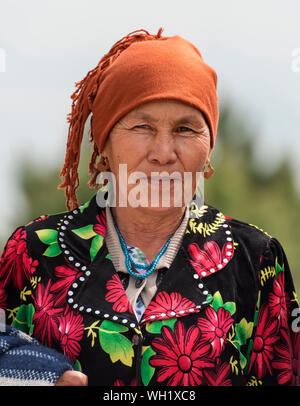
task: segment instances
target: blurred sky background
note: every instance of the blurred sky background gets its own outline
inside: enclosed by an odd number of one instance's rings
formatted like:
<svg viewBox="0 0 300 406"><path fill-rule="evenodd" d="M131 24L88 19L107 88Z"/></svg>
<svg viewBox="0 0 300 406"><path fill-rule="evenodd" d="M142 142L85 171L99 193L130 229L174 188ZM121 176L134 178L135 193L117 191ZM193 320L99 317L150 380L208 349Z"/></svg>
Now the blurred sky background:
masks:
<svg viewBox="0 0 300 406"><path fill-rule="evenodd" d="M300 47L300 0L281 1L195 0L110 1L92 0L54 0L48 1L26 0L0 1L0 55L5 57L5 71L0 73L0 186L1 190L0 209L1 234L13 232L9 227L15 211L25 210L22 194L17 189L14 169L19 160L26 156L44 166L54 161L63 162L67 137L67 126L66 117L71 108L70 96L75 89L74 84L85 76L116 41L130 32L142 28L154 34L163 26L165 36L179 35L189 40L197 46L208 64L214 67L218 75L218 92L220 101L228 99L239 108L251 128L258 128L257 158L269 172L279 164L281 157L288 156L293 165L295 183L300 193L300 64L295 64L295 53Z"/></svg>

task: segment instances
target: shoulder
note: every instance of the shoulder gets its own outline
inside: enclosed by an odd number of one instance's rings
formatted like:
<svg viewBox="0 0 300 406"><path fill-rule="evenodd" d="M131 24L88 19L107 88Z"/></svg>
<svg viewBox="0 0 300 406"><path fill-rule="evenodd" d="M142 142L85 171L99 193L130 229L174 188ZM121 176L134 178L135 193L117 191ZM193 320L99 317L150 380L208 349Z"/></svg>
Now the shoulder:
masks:
<svg viewBox="0 0 300 406"><path fill-rule="evenodd" d="M236 249L241 252L241 251L253 258L253 256L261 260L262 256L268 252L277 249L281 250L282 248L278 240L268 233L261 225L239 219L229 216L221 211L209 205L207 205L210 210L216 213L219 213L220 218L225 218L227 224L230 229L234 244Z"/></svg>

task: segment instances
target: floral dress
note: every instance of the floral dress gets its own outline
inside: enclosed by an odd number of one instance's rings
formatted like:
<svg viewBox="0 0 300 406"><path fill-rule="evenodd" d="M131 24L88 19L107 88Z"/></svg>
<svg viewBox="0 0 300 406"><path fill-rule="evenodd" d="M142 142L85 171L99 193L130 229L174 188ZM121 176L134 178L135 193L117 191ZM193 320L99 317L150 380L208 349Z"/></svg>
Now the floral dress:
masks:
<svg viewBox="0 0 300 406"><path fill-rule="evenodd" d="M85 204L71 211L42 216L15 230L6 243L0 261L0 308L6 310L6 322L36 338L41 344L55 349L66 355L77 369L88 375L89 385L107 386L120 385L165 386L229 386L298 385L299 321L299 307L287 259L280 243L257 227L229 217L210 205L194 206L179 250L170 268L165 270L157 291L148 306L140 311L132 308L120 278L113 265L105 242L106 226L105 209L98 207L95 196Z"/></svg>

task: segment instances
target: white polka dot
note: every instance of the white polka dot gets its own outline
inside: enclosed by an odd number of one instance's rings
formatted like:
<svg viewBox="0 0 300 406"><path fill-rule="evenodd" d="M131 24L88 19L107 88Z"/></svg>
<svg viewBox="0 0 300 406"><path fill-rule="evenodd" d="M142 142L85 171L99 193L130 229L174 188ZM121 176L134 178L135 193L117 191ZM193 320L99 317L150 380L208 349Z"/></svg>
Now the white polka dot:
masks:
<svg viewBox="0 0 300 406"><path fill-rule="evenodd" d="M206 276L206 272L202 272L201 274L202 276Z"/></svg>
<svg viewBox="0 0 300 406"><path fill-rule="evenodd" d="M203 284L201 283L197 285L199 286L198 287L201 289L203 288Z"/></svg>
<svg viewBox="0 0 300 406"><path fill-rule="evenodd" d="M80 281L84 281L86 279L84 277L80 277L79 279Z"/></svg>
<svg viewBox="0 0 300 406"><path fill-rule="evenodd" d="M86 276L90 276L91 272L90 271L86 271L85 274Z"/></svg>
<svg viewBox="0 0 300 406"><path fill-rule="evenodd" d="M231 232L227 230L227 231L224 232L229 235L230 233L231 235Z"/></svg>
<svg viewBox="0 0 300 406"><path fill-rule="evenodd" d="M113 320L117 320L118 318L119 317L115 315L114 317L113 315Z"/></svg>
<svg viewBox="0 0 300 406"><path fill-rule="evenodd" d="M151 315L150 318L151 319L157 318L156 317L155 315Z"/></svg>
<svg viewBox="0 0 300 406"><path fill-rule="evenodd" d="M80 265L80 263L76 262L75 265L75 267L79 267Z"/></svg>
<svg viewBox="0 0 300 406"><path fill-rule="evenodd" d="M199 277L199 275L197 274L195 274L193 275L194 279L198 279Z"/></svg>
<svg viewBox="0 0 300 406"><path fill-rule="evenodd" d="M79 311L82 311L84 308L84 306L80 306L82 307L79 307Z"/></svg>
<svg viewBox="0 0 300 406"><path fill-rule="evenodd" d="M128 322L128 320L127 319L123 319L122 322L123 324L124 322L124 324Z"/></svg>
<svg viewBox="0 0 300 406"><path fill-rule="evenodd" d="M84 271L86 270L86 266L82 266L81 270Z"/></svg>
<svg viewBox="0 0 300 406"><path fill-rule="evenodd" d="M220 269L223 267L222 264L218 264L217 266L219 270Z"/></svg>
<svg viewBox="0 0 300 406"><path fill-rule="evenodd" d="M135 328L136 324L135 326L135 323L131 323L130 326L131 328Z"/></svg>
<svg viewBox="0 0 300 406"><path fill-rule="evenodd" d="M96 309L95 314L99 315L97 314L100 314L100 312L101 311L97 310Z"/></svg>
<svg viewBox="0 0 300 406"><path fill-rule="evenodd" d="M78 286L78 284L77 283L73 283L72 286L73 288L77 288Z"/></svg>
<svg viewBox="0 0 300 406"><path fill-rule="evenodd" d="M71 298L69 298L68 301L68 303L73 303L74 300Z"/></svg>
<svg viewBox="0 0 300 406"><path fill-rule="evenodd" d="M211 273L214 273L215 271L214 267L213 269L212 267L210 270Z"/></svg>
<svg viewBox="0 0 300 406"><path fill-rule="evenodd" d="M87 308L86 311L87 312L91 312L92 309L91 308Z"/></svg>
<svg viewBox="0 0 300 406"><path fill-rule="evenodd" d="M224 263L228 263L228 259L225 258L223 261Z"/></svg>
<svg viewBox="0 0 300 406"><path fill-rule="evenodd" d="M231 256L232 254L232 252L227 252L226 254L227 256Z"/></svg>
<svg viewBox="0 0 300 406"><path fill-rule="evenodd" d="M71 296L73 295L73 292L72 291L68 291L68 295Z"/></svg>
<svg viewBox="0 0 300 406"><path fill-rule="evenodd" d="M75 260L74 259L74 257L71 256L67 258L70 260L71 261Z"/></svg>
<svg viewBox="0 0 300 406"><path fill-rule="evenodd" d="M202 294L207 295L208 293L208 291L206 290L202 292L204 293Z"/></svg>
<svg viewBox="0 0 300 406"><path fill-rule="evenodd" d="M166 313L161 313L161 317L165 317L166 315Z"/></svg>
<svg viewBox="0 0 300 406"><path fill-rule="evenodd" d="M228 241L232 241L232 238L229 237L225 239Z"/></svg>

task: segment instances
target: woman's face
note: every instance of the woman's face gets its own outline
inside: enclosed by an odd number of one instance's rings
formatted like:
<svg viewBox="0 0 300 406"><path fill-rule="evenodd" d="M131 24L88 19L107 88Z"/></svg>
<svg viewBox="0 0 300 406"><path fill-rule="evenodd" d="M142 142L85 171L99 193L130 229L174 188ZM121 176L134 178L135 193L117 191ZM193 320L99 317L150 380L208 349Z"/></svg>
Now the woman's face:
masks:
<svg viewBox="0 0 300 406"><path fill-rule="evenodd" d="M118 188L131 179L135 184L127 183L121 193L123 197L127 195L129 201L135 197L139 199L143 196L141 205L156 210L163 210L162 195L167 193L170 197L169 207L184 207L184 188L188 188L188 173L192 183L192 196L196 187L196 173L203 172L205 163L209 160L211 154L209 129L201 112L197 109L187 104L173 100L159 100L149 102L139 106L120 119L112 129L101 155L108 158L111 172L115 175L116 183L116 196L119 200ZM120 164L127 164L126 176L120 174ZM182 191L181 198L182 204L178 206L179 187ZM167 177L172 174L175 180L171 180L167 189ZM154 207L153 202L159 193L159 205ZM158 180L159 173L166 180L162 182ZM139 177L141 181L134 181Z"/></svg>

